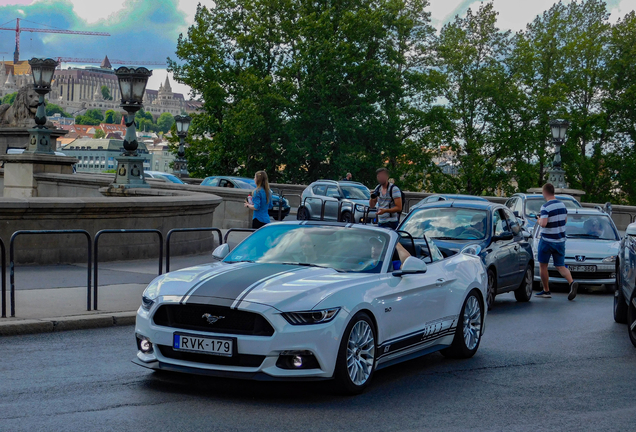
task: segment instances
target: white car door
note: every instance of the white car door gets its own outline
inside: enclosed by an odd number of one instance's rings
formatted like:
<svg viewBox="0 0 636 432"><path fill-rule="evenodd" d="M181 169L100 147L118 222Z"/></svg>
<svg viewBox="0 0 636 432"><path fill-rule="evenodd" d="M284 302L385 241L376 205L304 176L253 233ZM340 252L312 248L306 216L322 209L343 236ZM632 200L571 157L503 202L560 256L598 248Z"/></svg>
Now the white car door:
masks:
<svg viewBox="0 0 636 432"><path fill-rule="evenodd" d="M400 351L404 351L415 346L421 346L442 336L440 332L445 331L451 326L447 323L443 325L443 319L448 316L447 299L449 295L449 285L452 281L452 275L446 274L443 260L428 265L426 273L422 274L404 275L400 277L393 276L391 272L382 275L379 280L377 295L373 301L374 313L378 321L380 349L379 356L399 355Z"/></svg>

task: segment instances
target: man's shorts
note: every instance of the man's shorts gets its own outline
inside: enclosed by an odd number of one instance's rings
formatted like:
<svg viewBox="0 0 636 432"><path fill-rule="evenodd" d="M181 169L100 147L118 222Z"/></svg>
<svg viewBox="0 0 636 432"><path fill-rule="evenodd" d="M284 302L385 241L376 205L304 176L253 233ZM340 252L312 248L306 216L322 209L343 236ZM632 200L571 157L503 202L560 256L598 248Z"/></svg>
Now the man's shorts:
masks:
<svg viewBox="0 0 636 432"><path fill-rule="evenodd" d="M565 266L564 259L565 261L565 242L548 242L541 239L538 246L538 262L544 264L548 264L551 256L553 258L553 262L555 267L561 267Z"/></svg>

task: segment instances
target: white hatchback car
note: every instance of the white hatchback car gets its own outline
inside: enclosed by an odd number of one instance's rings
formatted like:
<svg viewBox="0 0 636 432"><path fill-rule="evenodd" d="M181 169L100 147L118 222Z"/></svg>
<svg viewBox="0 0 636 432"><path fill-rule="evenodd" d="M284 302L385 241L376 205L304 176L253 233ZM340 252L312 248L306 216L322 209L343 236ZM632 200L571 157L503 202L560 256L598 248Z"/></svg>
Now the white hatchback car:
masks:
<svg viewBox="0 0 636 432"><path fill-rule="evenodd" d="M151 369L254 379L310 380L335 378L341 389L349 393L360 393L368 384L375 370L437 350L450 357L471 357L477 351L483 334L486 311L484 305L487 283L486 271L479 256L479 247L469 245L460 252L445 256L430 242L375 227L340 223L295 221L267 225L251 235L230 252L225 243L213 254L222 261L176 271L157 277L144 291L136 322L138 352L134 363ZM398 241L412 254L401 264L398 258Z"/></svg>

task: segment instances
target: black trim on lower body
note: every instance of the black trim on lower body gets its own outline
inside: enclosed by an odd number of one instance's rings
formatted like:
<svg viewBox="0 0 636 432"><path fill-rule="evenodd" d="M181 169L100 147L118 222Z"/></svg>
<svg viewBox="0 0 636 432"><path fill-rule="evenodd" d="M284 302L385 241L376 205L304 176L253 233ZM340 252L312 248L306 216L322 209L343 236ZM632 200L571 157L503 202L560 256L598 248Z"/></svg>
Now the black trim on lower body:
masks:
<svg viewBox="0 0 636 432"><path fill-rule="evenodd" d="M235 379L239 379L261 381L323 381L332 379L332 377L325 378L323 377L275 377L262 372L241 372L203 369L199 368L170 364L156 360L148 363L142 361L137 358L133 358L132 363L153 370L184 373L197 375Z"/></svg>

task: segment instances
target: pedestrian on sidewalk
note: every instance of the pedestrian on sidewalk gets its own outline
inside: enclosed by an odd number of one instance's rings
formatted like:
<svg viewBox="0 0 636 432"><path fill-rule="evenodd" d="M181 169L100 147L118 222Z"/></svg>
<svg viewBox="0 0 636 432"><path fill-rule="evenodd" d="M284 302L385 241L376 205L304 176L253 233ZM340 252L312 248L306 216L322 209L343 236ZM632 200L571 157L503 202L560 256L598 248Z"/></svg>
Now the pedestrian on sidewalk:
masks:
<svg viewBox="0 0 636 432"><path fill-rule="evenodd" d="M344 177L342 181L352 181L352 175L351 173L347 173L345 177Z"/></svg>
<svg viewBox="0 0 636 432"><path fill-rule="evenodd" d="M383 228L394 229L398 227L401 211L402 213L402 194L399 188L394 184L389 182L389 171L385 168L379 168L376 172L376 176L379 183L371 195L369 203L371 208L377 207L377 212L378 226Z"/></svg>
<svg viewBox="0 0 636 432"><path fill-rule="evenodd" d="M542 194L546 201L541 208L538 223L540 227L540 239L538 247L538 259L540 266L540 275L543 286L543 290L535 296L545 298L551 298L551 294L549 286L549 281L548 264L551 256L553 259L553 264L560 274L564 278L568 281L570 290L568 296L568 300L572 300L577 296L578 283L574 281L568 268L565 267L566 226L567 218L567 209L563 203L556 199L554 186L547 182L542 189Z"/></svg>
<svg viewBox="0 0 636 432"><path fill-rule="evenodd" d="M271 222L268 212L269 209L273 208L272 201L272 194L269 186L268 177L265 171L258 171L255 175L254 180L257 186L252 195L252 203L246 202L245 207L250 208L253 212L252 228L257 229Z"/></svg>

